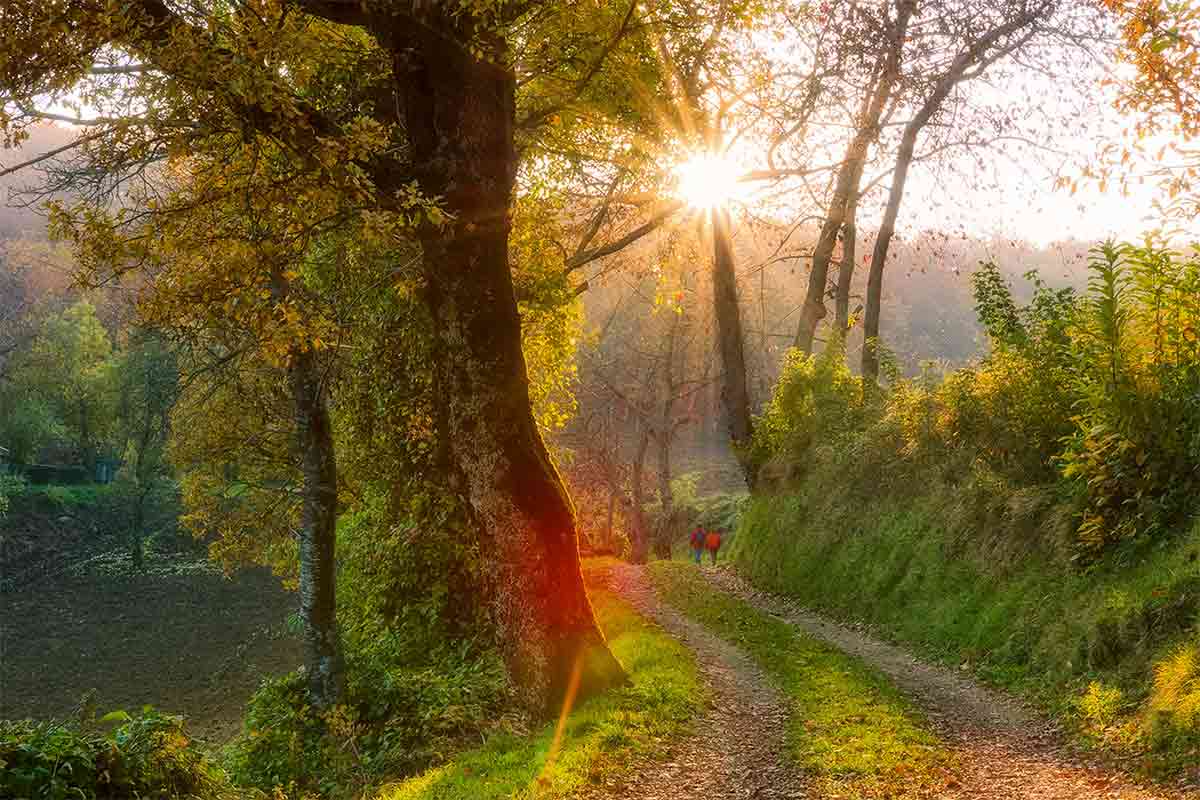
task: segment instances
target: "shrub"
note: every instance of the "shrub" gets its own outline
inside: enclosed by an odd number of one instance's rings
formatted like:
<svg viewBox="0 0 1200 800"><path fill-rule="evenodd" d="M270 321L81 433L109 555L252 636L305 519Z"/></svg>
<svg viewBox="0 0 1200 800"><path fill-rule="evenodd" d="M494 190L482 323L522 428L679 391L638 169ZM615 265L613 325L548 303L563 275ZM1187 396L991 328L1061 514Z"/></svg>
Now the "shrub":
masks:
<svg viewBox="0 0 1200 800"><path fill-rule="evenodd" d="M26 486L24 480L18 475L0 472L0 521L6 516L9 508L11 496L19 494L25 490Z"/></svg>
<svg viewBox="0 0 1200 800"><path fill-rule="evenodd" d="M443 760L464 740L495 726L499 710L507 703L509 686L502 662L478 630L463 582L469 580L472 551L457 537L452 512L433 503L419 512L426 526L397 521L380 498L368 498L359 512L342 516L338 533L338 606L346 663L346 685L342 704L323 713L309 707L301 672L265 682L250 701L242 736L228 751L228 767L238 782L269 790L278 787L293 797L313 790L332 795L350 794L384 777L403 776Z"/></svg>
<svg viewBox="0 0 1200 800"><path fill-rule="evenodd" d="M1113 724L1120 716L1125 701L1124 694L1119 688L1108 686L1098 681L1092 681L1085 692L1077 701L1078 708L1086 724L1099 732Z"/></svg>
<svg viewBox="0 0 1200 800"><path fill-rule="evenodd" d="M343 703L323 713L309 707L302 672L266 681L249 702L244 734L229 750L228 767L237 782L267 790L278 788L291 797L314 791L333 796L348 795L382 779L408 775L446 759L467 737L473 738L489 726L508 686L500 660L469 653L443 654L439 664L414 667L397 666L384 656L386 644L371 654L351 653L347 663L348 683Z"/></svg>
<svg viewBox="0 0 1200 800"><path fill-rule="evenodd" d="M785 451L792 454L803 453L821 439L832 437L853 429L862 421L865 407L862 380L851 374L845 363L844 347L835 341L819 355L807 355L798 350L789 351L771 399L756 423L749 456L758 467Z"/></svg>
<svg viewBox="0 0 1200 800"><path fill-rule="evenodd" d="M1200 255L1182 256L1150 240L1141 246L1107 244L1092 251L1088 290L1080 296L1069 289L1052 289L1031 272L1032 300L1019 306L995 264L983 264L972 278L977 312L991 342L991 353L978 364L939 377L929 370L916 379L894 379L885 392L864 394L862 383L845 368L843 350L836 342L821 356L790 355L774 395L756 429L752 458L760 465L780 457L807 470L838 469L844 485L858 483L876 492L921 484L933 472L951 483L980 464L1018 487L1058 483L1075 512L1075 557L1087 563L1121 541L1147 541L1161 536L1191 509L1200 474L1200 340L1193 331L1200 322Z"/></svg>
<svg viewBox="0 0 1200 800"><path fill-rule="evenodd" d="M147 707L138 716L117 712L105 718L123 723L107 735L89 732L78 724L47 722L0 722L0 796L38 800L56 800L131 797L154 798L219 798L233 795L224 773L191 744L178 717L164 715Z"/></svg>
<svg viewBox="0 0 1200 800"><path fill-rule="evenodd" d="M1171 654L1155 666L1154 682L1150 705L1152 711L1168 718L1171 726L1189 732L1200 733L1200 645L1191 643L1179 647Z"/></svg>

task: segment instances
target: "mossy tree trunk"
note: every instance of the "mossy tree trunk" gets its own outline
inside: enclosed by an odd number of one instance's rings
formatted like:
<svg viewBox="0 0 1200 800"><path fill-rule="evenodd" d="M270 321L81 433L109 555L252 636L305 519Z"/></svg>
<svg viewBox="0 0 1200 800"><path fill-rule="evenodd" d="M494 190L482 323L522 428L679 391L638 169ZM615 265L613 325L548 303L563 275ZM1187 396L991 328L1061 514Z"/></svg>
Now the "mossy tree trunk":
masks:
<svg viewBox="0 0 1200 800"><path fill-rule="evenodd" d="M305 663L309 695L314 707L328 708L339 703L344 683L344 667L336 618L335 567L335 546L337 511L337 473L332 426L321 375L315 354L310 350L294 352L288 369L295 412L296 442L302 473L302 509L299 536L299 591L306 656Z"/></svg>
<svg viewBox="0 0 1200 800"><path fill-rule="evenodd" d="M441 406L437 431L449 447L451 488L464 499L471 513L482 556L482 592L495 634L523 705L536 714L555 712L574 679L583 695L624 679L623 671L606 647L586 594L581 573L574 510L533 419L522 347L521 327L509 265L509 208L516 170L514 76L508 68L476 58L431 28L404 31L403 46L395 49L395 73L402 86L411 157L420 187L427 196L441 198L452 219L442 227L427 226L421 233L427 300L436 332L434 371ZM502 54L504 43L492 41L490 51Z"/></svg>

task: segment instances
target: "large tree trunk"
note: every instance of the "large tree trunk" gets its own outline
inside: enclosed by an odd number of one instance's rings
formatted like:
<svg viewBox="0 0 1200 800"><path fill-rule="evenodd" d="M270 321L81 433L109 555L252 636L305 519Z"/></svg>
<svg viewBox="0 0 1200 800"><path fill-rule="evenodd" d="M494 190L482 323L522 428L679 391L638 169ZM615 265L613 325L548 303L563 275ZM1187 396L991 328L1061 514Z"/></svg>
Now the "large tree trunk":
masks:
<svg viewBox="0 0 1200 800"><path fill-rule="evenodd" d="M745 361L743 334L737 288L734 256L731 241L731 225L728 209L717 208L712 211L712 230L714 249L713 283L714 305L722 368L721 398L728 417L730 435L748 485L753 488L755 480L754 469L745 456L751 442L753 427Z"/></svg>
<svg viewBox="0 0 1200 800"><path fill-rule="evenodd" d="M467 501L479 539L483 564L482 589L497 639L524 707L546 715L558 709L573 682L584 695L624 679L623 672L607 648L586 595L580 567L574 510L533 419L517 308L508 259L509 207L515 172L513 73L504 67L480 61L430 30L407 31L406 40L417 42L415 59L404 47L397 50L395 72L403 87L411 156L424 195L441 198L452 218L441 227L427 226L421 232L427 299L436 334L434 368L440 408L437 433L448 443L452 488ZM493 53L503 52L503 43L493 42Z"/></svg>
<svg viewBox="0 0 1200 800"><path fill-rule="evenodd" d="M306 651L306 673L311 703L318 708L328 708L339 702L343 688L344 672L336 617L335 576L334 555L337 513L337 478L332 427L315 357L311 350L293 353L289 374L295 412L297 446L303 475L301 524L299 533L300 601Z"/></svg>
<svg viewBox="0 0 1200 800"><path fill-rule="evenodd" d="M795 346L806 353L812 353L817 328L827 314L824 302L827 286L829 268L839 232L845 220L851 197L857 194L870 146L879 137L881 116L901 75L901 60L910 18L915 10L915 0L896 0L897 14L884 63L871 90L863 99L856 122L856 133L848 145L844 159L840 166L833 196L814 252L807 290L798 325Z"/></svg>

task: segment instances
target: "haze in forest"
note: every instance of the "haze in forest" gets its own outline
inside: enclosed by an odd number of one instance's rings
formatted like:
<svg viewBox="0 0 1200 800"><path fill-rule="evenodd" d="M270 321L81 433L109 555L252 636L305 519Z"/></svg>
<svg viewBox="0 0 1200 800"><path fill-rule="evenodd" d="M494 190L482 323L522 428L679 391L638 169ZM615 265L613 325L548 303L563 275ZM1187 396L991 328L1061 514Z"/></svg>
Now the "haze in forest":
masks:
<svg viewBox="0 0 1200 800"><path fill-rule="evenodd" d="M0 798L364 800L1084 799L1194 800L1200 793L1200 149L1200 2L1185 0L425 0L408 4L335 0L4 0L0 6Z"/></svg>

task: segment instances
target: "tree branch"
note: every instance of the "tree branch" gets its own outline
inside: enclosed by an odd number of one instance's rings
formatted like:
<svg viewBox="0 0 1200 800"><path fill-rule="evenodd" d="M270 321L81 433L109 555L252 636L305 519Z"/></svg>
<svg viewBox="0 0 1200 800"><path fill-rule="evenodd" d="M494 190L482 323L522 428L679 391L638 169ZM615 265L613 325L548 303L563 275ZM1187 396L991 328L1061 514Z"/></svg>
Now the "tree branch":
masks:
<svg viewBox="0 0 1200 800"><path fill-rule="evenodd" d="M0 169L0 177L4 177L52 158L102 136L102 131L82 136L67 144L53 149L10 167Z"/></svg>
<svg viewBox="0 0 1200 800"><path fill-rule="evenodd" d="M682 201L675 200L671 202L645 223L619 239L604 245L575 255L568 259L565 264L565 271L569 273L593 261L613 254L622 250L658 228L685 205Z"/></svg>

